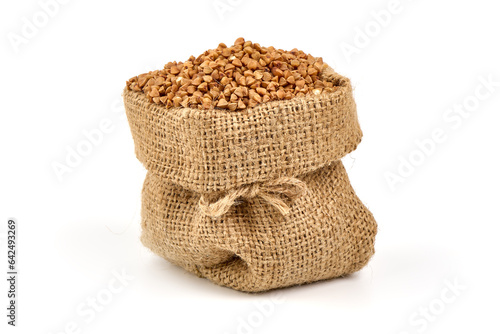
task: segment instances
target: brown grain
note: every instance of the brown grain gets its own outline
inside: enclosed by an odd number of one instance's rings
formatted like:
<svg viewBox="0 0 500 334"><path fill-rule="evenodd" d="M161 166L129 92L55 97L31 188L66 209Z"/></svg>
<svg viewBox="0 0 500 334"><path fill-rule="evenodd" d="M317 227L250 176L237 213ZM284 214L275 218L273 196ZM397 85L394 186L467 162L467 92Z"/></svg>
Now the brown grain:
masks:
<svg viewBox="0 0 500 334"><path fill-rule="evenodd" d="M168 62L163 69L141 74L132 78L127 81L127 88L132 91L143 92L151 102L163 105L167 108L176 107L187 107L203 109L218 108L234 111L256 106L257 104L276 100L291 99L295 97L303 97L309 94L315 95L336 91L333 83L322 80L322 72L326 65L321 58L317 58L296 49L286 51L272 47L263 47L257 43L238 38L231 47L227 47L224 43L220 43L216 49L206 51L197 57L191 56L186 62Z"/></svg>

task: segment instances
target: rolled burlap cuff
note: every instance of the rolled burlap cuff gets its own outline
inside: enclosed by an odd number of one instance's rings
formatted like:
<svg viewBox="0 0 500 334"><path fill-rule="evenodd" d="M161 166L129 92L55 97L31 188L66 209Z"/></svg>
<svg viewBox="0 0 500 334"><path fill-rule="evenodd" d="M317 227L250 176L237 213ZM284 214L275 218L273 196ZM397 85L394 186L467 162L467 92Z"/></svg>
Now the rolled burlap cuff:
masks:
<svg viewBox="0 0 500 334"><path fill-rule="evenodd" d="M252 108L236 112L218 109L204 110L188 108L175 108L167 109L163 106L150 102L144 94L125 90L124 99L128 118L134 139L136 156L148 170L169 181L190 190L202 193L225 191L256 182L263 182L285 176L294 177L308 173L339 159L356 148L361 140L362 134L358 121L350 81L328 68L323 75L324 79L333 82L338 88L337 92L260 104Z"/></svg>

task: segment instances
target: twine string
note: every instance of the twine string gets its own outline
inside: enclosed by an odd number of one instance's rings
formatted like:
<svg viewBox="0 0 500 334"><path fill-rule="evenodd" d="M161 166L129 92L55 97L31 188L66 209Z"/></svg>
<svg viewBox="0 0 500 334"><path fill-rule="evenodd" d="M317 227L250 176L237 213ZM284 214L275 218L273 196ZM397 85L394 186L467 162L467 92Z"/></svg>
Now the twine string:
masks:
<svg viewBox="0 0 500 334"><path fill-rule="evenodd" d="M277 209L282 215L286 215L290 212L290 208L280 196L283 195L293 201L304 193L307 188L306 184L302 181L293 177L283 177L263 183L256 183L231 190L223 197L211 204L203 194L199 201L199 205L201 212L205 215L215 219L220 217L227 213L232 206L236 204L239 199L249 200L258 196Z"/></svg>

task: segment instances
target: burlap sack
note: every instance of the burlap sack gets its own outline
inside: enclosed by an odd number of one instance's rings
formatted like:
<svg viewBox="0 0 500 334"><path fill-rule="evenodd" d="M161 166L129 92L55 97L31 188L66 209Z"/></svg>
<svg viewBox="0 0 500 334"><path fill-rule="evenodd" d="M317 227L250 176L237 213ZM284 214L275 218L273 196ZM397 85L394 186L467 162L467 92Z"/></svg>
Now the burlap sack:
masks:
<svg viewBox="0 0 500 334"><path fill-rule="evenodd" d="M373 216L355 195L343 166L339 159L356 148L362 135L358 122L350 81L329 69L323 73L323 79L332 81L339 89L333 93L269 102L238 112L181 108L168 109L150 102L143 94L125 90L124 95L125 106L135 144L136 156L148 170L142 197L142 243L160 256L218 284L244 291L262 291L341 276L357 271L366 264L374 252L374 240L377 228Z"/></svg>

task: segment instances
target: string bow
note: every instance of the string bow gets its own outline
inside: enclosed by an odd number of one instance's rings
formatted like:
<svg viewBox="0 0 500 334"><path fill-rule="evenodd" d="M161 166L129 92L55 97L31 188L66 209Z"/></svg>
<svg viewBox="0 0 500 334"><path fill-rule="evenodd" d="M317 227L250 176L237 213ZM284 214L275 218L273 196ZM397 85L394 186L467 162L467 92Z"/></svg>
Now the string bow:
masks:
<svg viewBox="0 0 500 334"><path fill-rule="evenodd" d="M299 197L306 191L307 187L303 181L293 177L282 177L277 179L263 183L255 183L250 185L246 185L236 189L230 190L226 195L215 202L211 203L202 195L199 201L199 206L202 213L212 218L219 218L229 211L232 206L236 204L239 199L249 200L256 197L260 197L268 203L273 206L283 215L287 215L290 211L290 207L282 200L282 195L286 196L288 199L293 200Z"/></svg>

